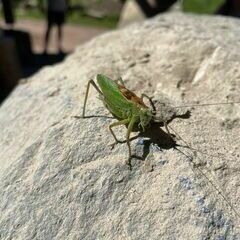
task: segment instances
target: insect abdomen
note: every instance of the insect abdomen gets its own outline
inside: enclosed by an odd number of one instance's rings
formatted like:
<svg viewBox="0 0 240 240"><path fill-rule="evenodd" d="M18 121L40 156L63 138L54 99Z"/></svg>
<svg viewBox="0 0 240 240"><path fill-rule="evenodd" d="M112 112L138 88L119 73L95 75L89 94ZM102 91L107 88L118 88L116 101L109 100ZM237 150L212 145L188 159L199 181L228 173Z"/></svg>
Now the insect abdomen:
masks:
<svg viewBox="0 0 240 240"><path fill-rule="evenodd" d="M131 108L127 107L123 107L119 105L119 102L115 102L111 100L110 101L106 98L105 97L104 102L107 108L113 115L119 119L124 119L131 118L132 115Z"/></svg>

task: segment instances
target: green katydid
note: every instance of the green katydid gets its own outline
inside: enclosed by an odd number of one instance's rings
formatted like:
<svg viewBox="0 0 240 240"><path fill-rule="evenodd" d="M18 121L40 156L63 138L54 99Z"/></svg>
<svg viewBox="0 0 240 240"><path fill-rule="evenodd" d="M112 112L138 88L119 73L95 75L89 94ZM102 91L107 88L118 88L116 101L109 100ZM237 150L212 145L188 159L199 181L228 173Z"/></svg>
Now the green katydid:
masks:
<svg viewBox="0 0 240 240"><path fill-rule="evenodd" d="M120 120L109 125L109 129L115 140L115 143L119 143L122 142L118 140L112 129L113 127L121 125L127 125L126 141L129 151L129 155L126 163L130 165L132 154L130 142L130 135L133 129L136 125L144 131L149 124L154 121L162 121L156 118L156 111L153 103L150 97L145 94L141 94L141 98L137 96L131 91L127 89L121 79L115 81L102 74L98 74L96 78L99 86L92 80L89 81L87 87L84 103L82 116L84 119L85 115L86 104L90 86L91 85L95 88L100 95L100 97L106 107L114 117ZM151 105L152 109L145 105L143 101L144 97L148 99ZM163 123L169 136L171 136L167 126L167 122L164 121ZM119 80L121 84L118 83Z"/></svg>

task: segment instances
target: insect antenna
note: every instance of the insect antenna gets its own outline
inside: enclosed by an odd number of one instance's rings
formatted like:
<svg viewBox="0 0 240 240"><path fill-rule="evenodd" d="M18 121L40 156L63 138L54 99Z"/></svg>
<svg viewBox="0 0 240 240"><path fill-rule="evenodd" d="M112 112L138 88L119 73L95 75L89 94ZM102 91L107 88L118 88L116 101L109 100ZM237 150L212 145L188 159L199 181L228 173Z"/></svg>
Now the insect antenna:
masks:
<svg viewBox="0 0 240 240"><path fill-rule="evenodd" d="M199 165L194 162L192 157L191 157L177 148L176 149L182 153L188 158L190 163L192 163L192 166L196 168L199 172L212 186L223 199L227 204L230 208L239 218L240 220L240 215L236 209L235 209L231 203L223 193L223 191L218 185L214 183L214 181L209 178L201 169ZM168 126L180 140L185 143L187 147L195 152L197 152L175 131L172 127ZM211 172L207 167L206 170L214 179L214 177L211 173ZM201 160L201 158L195 154L194 155ZM202 153L201 151L197 150L198 152ZM182 147L179 145L178 145L178 146ZM215 180L216 182L216 179Z"/></svg>
<svg viewBox="0 0 240 240"><path fill-rule="evenodd" d="M225 102L217 103L213 103L193 104L177 106L173 106L173 108L177 108L192 107L197 107L208 106L223 105L239 104L240 102L236 101L237 102Z"/></svg>
<svg viewBox="0 0 240 240"><path fill-rule="evenodd" d="M170 106L173 108L178 108L193 107L211 106L220 105L227 105L240 104L240 101L235 101L231 102L227 102L213 103L205 103L201 104L195 103L197 104L191 104L191 103L183 105L177 106ZM165 106L169 104L170 103L166 103L160 102L162 103L157 103L164 106Z"/></svg>
<svg viewBox="0 0 240 240"><path fill-rule="evenodd" d="M179 145L177 144L175 145L183 148L187 148L190 149L194 152L198 152L204 155L206 155L210 157L219 158L219 156L220 155L224 156L222 153L218 153L219 155L217 155L209 154L205 152L195 148L191 147L188 145ZM186 144L183 139L179 139L181 140Z"/></svg>

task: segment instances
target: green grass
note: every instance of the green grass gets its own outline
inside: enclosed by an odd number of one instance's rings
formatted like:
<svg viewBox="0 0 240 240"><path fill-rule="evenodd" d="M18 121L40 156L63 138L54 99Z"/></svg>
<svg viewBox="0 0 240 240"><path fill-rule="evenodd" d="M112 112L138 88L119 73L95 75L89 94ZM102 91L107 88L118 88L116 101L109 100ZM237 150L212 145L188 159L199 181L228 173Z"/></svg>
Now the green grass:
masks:
<svg viewBox="0 0 240 240"><path fill-rule="evenodd" d="M102 28L106 28L111 29L116 28L118 20L118 16L107 16L101 19L94 18L86 15L80 12L75 11L67 14L66 22L70 24L87 26L91 27ZM37 10L24 10L20 9L16 11L15 10L15 15L16 19L32 19L41 20L45 21L46 19L45 15L41 12ZM0 17L2 17L2 13L0 13Z"/></svg>
<svg viewBox="0 0 240 240"><path fill-rule="evenodd" d="M203 13L210 14L215 12L225 1L226 0L183 0L182 5L183 11L197 13Z"/></svg>
<svg viewBox="0 0 240 240"><path fill-rule="evenodd" d="M82 25L96 27L105 28L109 28L111 29L116 28L118 21L118 16L107 16L101 19L94 18L80 13L75 12L73 13L68 14L67 20L69 23Z"/></svg>

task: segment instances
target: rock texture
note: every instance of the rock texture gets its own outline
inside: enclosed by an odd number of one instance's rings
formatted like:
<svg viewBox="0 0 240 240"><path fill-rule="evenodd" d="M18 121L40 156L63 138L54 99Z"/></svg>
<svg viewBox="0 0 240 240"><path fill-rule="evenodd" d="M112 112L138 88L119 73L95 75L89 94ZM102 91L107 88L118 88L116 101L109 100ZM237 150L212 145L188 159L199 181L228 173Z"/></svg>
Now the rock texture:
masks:
<svg viewBox="0 0 240 240"><path fill-rule="evenodd" d="M78 48L64 63L44 69L34 76L22 82L0 108L0 147L1 151L0 166L0 239L6 240L15 239L110 239L152 239L229 239L233 240L240 239L240 148L240 108L239 104L196 107L192 108L191 117L187 119L175 119L169 125L186 141L176 140L178 145L162 144L167 137L156 125L151 128L153 135L150 139L145 136L138 137L131 142L134 153L143 160L132 159L132 172L124 163L128 154L126 144L117 144L113 150L109 145L114 141L108 130L108 125L115 120L104 117L80 119L72 116L81 115L87 81L98 73L102 73L114 78L122 76L127 86L138 94L144 92L153 96L158 101L163 96L179 104L196 102L207 103L233 101L240 101L240 42L239 21L228 18L172 14L160 16L140 24L133 25L122 30L105 34ZM109 116L92 88L88 99L87 114ZM126 128L121 127L114 129L119 138L124 138ZM189 149L186 144L197 150Z"/></svg>

